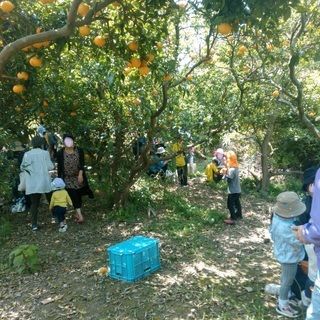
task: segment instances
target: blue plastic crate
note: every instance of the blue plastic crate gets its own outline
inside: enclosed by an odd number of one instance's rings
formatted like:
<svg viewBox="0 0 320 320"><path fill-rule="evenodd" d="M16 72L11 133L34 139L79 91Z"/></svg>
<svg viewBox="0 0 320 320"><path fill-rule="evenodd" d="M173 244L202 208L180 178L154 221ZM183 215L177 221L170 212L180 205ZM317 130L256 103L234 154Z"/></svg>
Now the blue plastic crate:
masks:
<svg viewBox="0 0 320 320"><path fill-rule="evenodd" d="M128 282L133 282L142 278L161 267L159 253L159 242L157 239L142 237L144 236L137 236L112 246L108 248L110 268L109 276L121 280Z"/></svg>

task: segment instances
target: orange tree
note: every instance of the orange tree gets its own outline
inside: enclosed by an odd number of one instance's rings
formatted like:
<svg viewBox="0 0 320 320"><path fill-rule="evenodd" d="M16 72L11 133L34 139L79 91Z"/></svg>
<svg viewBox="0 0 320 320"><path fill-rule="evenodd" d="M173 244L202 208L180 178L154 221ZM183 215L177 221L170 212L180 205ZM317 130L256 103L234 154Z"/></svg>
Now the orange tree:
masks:
<svg viewBox="0 0 320 320"><path fill-rule="evenodd" d="M242 112L245 89L234 71L242 62L233 60L230 69L233 76L218 84L225 87L221 96L216 83L214 97L204 78L211 78L210 72L214 56L212 49L231 32L238 39L244 26L264 25L290 13L288 6L279 1L226 1L222 2L198 1L177 4L169 1L118 1L85 2L74 0L71 4L66 1L25 1L13 2L15 8L8 12L2 11L0 66L1 82L1 115L4 120L6 132L18 135L16 128L22 128L18 134L32 132L31 126L42 121L48 126L59 131L73 131L91 155L101 164L105 164L105 178L109 181L111 205L118 207L126 204L130 188L150 164L149 153L154 136L170 140L170 128L175 126L190 129L198 140L203 140L207 133L214 134L229 124ZM137 160L132 156L131 147L137 132L146 134L148 143L141 156ZM200 34L199 48L195 48L189 37ZM17 93L11 91L15 84L23 84L23 92ZM188 115L189 110L185 107L190 103L194 104L192 119ZM213 99L215 110L208 110L208 102ZM17 77L20 72L28 73L28 79ZM199 91L199 83L205 90ZM195 58L191 51L197 51ZM298 2L293 0L292 7Z"/></svg>

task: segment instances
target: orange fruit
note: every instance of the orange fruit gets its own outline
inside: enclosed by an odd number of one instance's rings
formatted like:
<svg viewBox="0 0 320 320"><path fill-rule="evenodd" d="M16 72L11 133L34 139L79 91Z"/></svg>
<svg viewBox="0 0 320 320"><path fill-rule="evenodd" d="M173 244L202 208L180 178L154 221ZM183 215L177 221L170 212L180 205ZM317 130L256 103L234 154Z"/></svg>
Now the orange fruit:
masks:
<svg viewBox="0 0 320 320"><path fill-rule="evenodd" d="M29 77L28 73L24 72L21 72L17 74L17 78L27 80L29 79Z"/></svg>
<svg viewBox="0 0 320 320"><path fill-rule="evenodd" d="M212 49L210 49L210 55L212 55L216 52L215 51L212 47Z"/></svg>
<svg viewBox="0 0 320 320"><path fill-rule="evenodd" d="M106 44L106 39L104 37L100 36L96 36L94 39L94 44L98 46L102 46Z"/></svg>
<svg viewBox="0 0 320 320"><path fill-rule="evenodd" d="M21 50L26 51L27 51L31 48L32 48L31 44L30 46L25 47Z"/></svg>
<svg viewBox="0 0 320 320"><path fill-rule="evenodd" d="M141 102L142 101L138 98L137 97L134 101L134 104L139 105Z"/></svg>
<svg viewBox="0 0 320 320"><path fill-rule="evenodd" d="M18 112L22 111L20 110L22 109L18 106L14 108L16 109L15 110Z"/></svg>
<svg viewBox="0 0 320 320"><path fill-rule="evenodd" d="M42 47L43 45L41 41L40 43L36 43L32 45L33 47L38 48Z"/></svg>
<svg viewBox="0 0 320 320"><path fill-rule="evenodd" d="M88 36L90 33L90 27L86 25L79 27L79 33L84 36Z"/></svg>
<svg viewBox="0 0 320 320"><path fill-rule="evenodd" d="M45 115L42 111L41 113L40 111L39 116L41 118L45 117Z"/></svg>
<svg viewBox="0 0 320 320"><path fill-rule="evenodd" d="M0 4L0 8L2 11L7 13L12 11L14 9L14 5L9 1L2 1Z"/></svg>
<svg viewBox="0 0 320 320"><path fill-rule="evenodd" d="M138 58L133 58L131 61L132 66L136 68L139 68L141 65L141 60Z"/></svg>
<svg viewBox="0 0 320 320"><path fill-rule="evenodd" d="M78 14L83 15L81 16L85 17L90 9L90 6L84 3L80 3L79 7L78 8Z"/></svg>
<svg viewBox="0 0 320 320"><path fill-rule="evenodd" d="M245 53L247 51L247 47L243 45L239 48L239 50L240 52Z"/></svg>
<svg viewBox="0 0 320 320"><path fill-rule="evenodd" d="M70 114L70 116L74 117L74 115L75 117L77 113L74 111L73 110Z"/></svg>
<svg viewBox="0 0 320 320"><path fill-rule="evenodd" d="M126 67L124 70L124 74L128 75L131 71L131 68L130 67Z"/></svg>
<svg viewBox="0 0 320 320"><path fill-rule="evenodd" d="M43 41L42 44L44 46L48 46L50 43L50 41Z"/></svg>
<svg viewBox="0 0 320 320"><path fill-rule="evenodd" d="M163 47L163 44L161 42L157 42L157 46L159 49Z"/></svg>
<svg viewBox="0 0 320 320"><path fill-rule="evenodd" d="M153 95L157 95L158 93L158 92L155 88L152 92Z"/></svg>
<svg viewBox="0 0 320 320"><path fill-rule="evenodd" d="M23 92L25 88L24 87L23 85L19 84L15 85L14 85L12 89L14 91L12 92L19 93Z"/></svg>
<svg viewBox="0 0 320 320"><path fill-rule="evenodd" d="M140 67L146 67L148 63L148 61L146 60L142 60L141 63Z"/></svg>
<svg viewBox="0 0 320 320"><path fill-rule="evenodd" d="M280 92L277 90L276 89L273 93L273 97L275 97L275 98L279 96Z"/></svg>
<svg viewBox="0 0 320 320"><path fill-rule="evenodd" d="M244 55L244 52L238 50L237 55L238 56L240 57Z"/></svg>
<svg viewBox="0 0 320 320"><path fill-rule="evenodd" d="M150 68L146 66L141 67L139 69L139 73L142 75L146 75L150 72Z"/></svg>
<svg viewBox="0 0 320 320"><path fill-rule="evenodd" d="M49 106L48 102L45 100L44 100L42 104L43 104L44 108L45 107Z"/></svg>
<svg viewBox="0 0 320 320"><path fill-rule="evenodd" d="M223 23L219 25L218 28L218 32L224 35L228 35L232 30L232 26L228 23Z"/></svg>
<svg viewBox="0 0 320 320"><path fill-rule="evenodd" d="M150 53L149 52L146 56L147 60L150 62L154 61L154 55Z"/></svg>
<svg viewBox="0 0 320 320"><path fill-rule="evenodd" d="M164 76L164 81L170 81L171 80L171 76L168 74Z"/></svg>
<svg viewBox="0 0 320 320"><path fill-rule="evenodd" d="M38 67L42 65L42 61L41 59L36 57L35 55L34 57L32 57L29 61L30 65L34 67Z"/></svg>
<svg viewBox="0 0 320 320"><path fill-rule="evenodd" d="M274 49L274 45L271 43L267 43L266 45L266 49L270 51L272 51Z"/></svg>
<svg viewBox="0 0 320 320"><path fill-rule="evenodd" d="M136 41L132 41L128 43L128 46L131 51L136 51L138 48L138 43Z"/></svg>
<svg viewBox="0 0 320 320"><path fill-rule="evenodd" d="M102 267L98 270L99 274L105 275L107 273L107 269L104 267ZM100 191L96 192L99 193L99 192Z"/></svg>
<svg viewBox="0 0 320 320"><path fill-rule="evenodd" d="M187 80L189 80L189 81L194 77L190 74L187 76Z"/></svg>

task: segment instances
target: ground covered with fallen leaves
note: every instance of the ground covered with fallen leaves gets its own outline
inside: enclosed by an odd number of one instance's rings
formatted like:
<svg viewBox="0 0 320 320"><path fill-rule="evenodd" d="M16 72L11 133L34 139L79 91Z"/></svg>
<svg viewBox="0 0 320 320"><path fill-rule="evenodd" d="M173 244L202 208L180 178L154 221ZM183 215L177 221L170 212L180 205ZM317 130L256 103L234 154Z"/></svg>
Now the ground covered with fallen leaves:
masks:
<svg viewBox="0 0 320 320"><path fill-rule="evenodd" d="M242 201L244 219L234 226L225 225L222 220L213 221L200 231L192 232L192 226L188 225L190 219L181 222L189 228L173 234L169 231L173 224L167 219L175 217L168 203L166 210L157 209L155 216L148 217L147 210L140 213L134 221L126 222L113 222L107 219L101 204L103 193L96 195L95 200L84 199L84 209L85 223L78 226L72 218L72 210L68 214L68 232L59 234L57 225L51 224L50 214L44 201L41 206L40 223L41 229L36 232L31 231L29 215L23 213L13 214L3 208L0 213L13 223L13 233L1 244L0 263L5 264L11 251L22 244L33 244L38 246L41 264L41 270L35 274L19 275L3 269L0 275L0 319L53 319L85 319L90 320L111 319L116 320L139 319L231 319L235 320L254 319L275 319L282 318L275 312L276 296L264 294L264 285L272 282L279 283L280 267L273 258L272 245L268 237L269 218L268 206L273 204L243 192ZM138 235L159 239L161 268L136 282L129 283L98 274L96 270L109 266L109 259L107 250L110 246ZM207 184L203 178L194 178L189 188L169 187L178 195L184 198L191 204L223 212L227 218L226 200L227 194L225 189L216 190Z"/></svg>

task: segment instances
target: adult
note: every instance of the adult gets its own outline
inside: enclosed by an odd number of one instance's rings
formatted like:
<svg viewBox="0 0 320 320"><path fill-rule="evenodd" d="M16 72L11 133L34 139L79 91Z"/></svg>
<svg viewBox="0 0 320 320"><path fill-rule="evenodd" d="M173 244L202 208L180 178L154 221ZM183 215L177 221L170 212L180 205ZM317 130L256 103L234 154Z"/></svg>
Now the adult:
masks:
<svg viewBox="0 0 320 320"><path fill-rule="evenodd" d="M38 230L38 212L40 203L41 195L45 193L48 203L50 203L51 193L51 179L49 171L54 169L54 166L50 158L49 152L42 149L45 142L43 138L39 136L35 136L32 140L32 145L33 149L25 153L21 162L20 169L25 172L25 183L26 187L25 194L30 196L31 201L31 205L30 209L32 222L32 230L34 231Z"/></svg>
<svg viewBox="0 0 320 320"><path fill-rule="evenodd" d="M178 177L179 182L182 187L187 187L189 186L187 181L188 173L187 160L186 162L185 155L186 149L184 146L183 141L181 136L179 135L176 140L176 143L173 144L173 151L175 152L179 152L175 158L176 160L176 165Z"/></svg>
<svg viewBox="0 0 320 320"><path fill-rule="evenodd" d="M218 148L217 150L213 152L214 157L212 159L211 163L207 165L206 170L205 168L205 173L207 177L207 181L212 182L216 182L216 183L222 180L223 176L223 175L220 170L226 166L226 159L224 155L224 152L222 148Z"/></svg>
<svg viewBox="0 0 320 320"><path fill-rule="evenodd" d="M213 154L214 156L212 160L217 162L217 167L220 169L226 166L226 159L224 155L224 150L222 148L218 148Z"/></svg>
<svg viewBox="0 0 320 320"><path fill-rule="evenodd" d="M302 225L309 222L310 218L310 214L313 195L313 192L315 177L318 167L314 166L305 170L303 175L302 190L307 194L303 197L302 202L306 205L306 209L304 213L296 218L295 225ZM296 275L295 280L292 286L291 290L294 295L295 299L290 302L296 301L296 303L292 303L297 306L300 302L296 300L302 300L302 290L304 290L304 298L311 298L310 283L310 279L308 275L304 269L305 262L300 264L299 265ZM305 246L307 253L303 261L309 261L311 274L311 281L315 281L312 273L314 257L313 247L310 251L310 245Z"/></svg>
<svg viewBox="0 0 320 320"><path fill-rule="evenodd" d="M76 214L76 219L78 223L83 223L84 220L81 209L82 205L82 196L87 194L90 198L94 198L93 193L89 187L89 186L85 172L85 168L84 153L83 149L74 145L74 136L70 133L66 133L63 137L64 147L57 152L58 177L63 179L66 185L66 189L72 201Z"/></svg>
<svg viewBox="0 0 320 320"><path fill-rule="evenodd" d="M306 244L314 244L314 251L317 257L317 262L318 270L312 294L311 302L307 310L306 320L318 320L320 312L320 275L319 271L320 267L320 216L319 212L320 204L320 171L318 168L316 175L314 185L313 196L310 214L311 220L307 223L303 225L297 226L292 227L293 232L298 240Z"/></svg>
<svg viewBox="0 0 320 320"><path fill-rule="evenodd" d="M168 164L171 160L162 160L154 163L150 166L147 173L148 173L148 175L155 177L158 173L162 178L165 178L165 175L167 170ZM152 161L155 161L162 157L165 153L166 151L164 147L159 147L156 152L152 157Z"/></svg>
<svg viewBox="0 0 320 320"><path fill-rule="evenodd" d="M133 142L132 147L133 153L136 159L140 156L147 143L147 138L146 138L142 135L139 133L138 132L137 139Z"/></svg>
<svg viewBox="0 0 320 320"><path fill-rule="evenodd" d="M228 182L228 193L227 206L229 210L230 214L230 219L223 220L224 222L231 225L236 224L238 219L242 219L242 207L240 202L241 190L239 174L239 168L237 157L233 151L229 151L226 155L227 168L220 169L224 175L224 179Z"/></svg>

